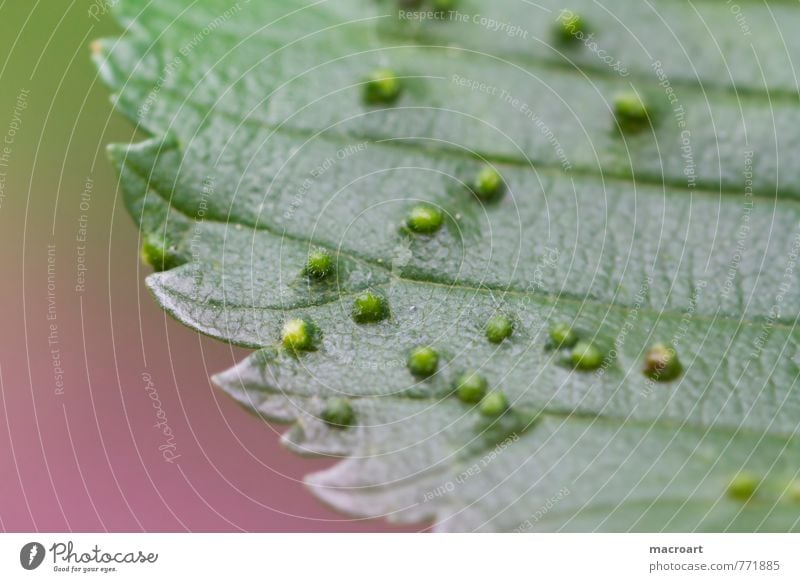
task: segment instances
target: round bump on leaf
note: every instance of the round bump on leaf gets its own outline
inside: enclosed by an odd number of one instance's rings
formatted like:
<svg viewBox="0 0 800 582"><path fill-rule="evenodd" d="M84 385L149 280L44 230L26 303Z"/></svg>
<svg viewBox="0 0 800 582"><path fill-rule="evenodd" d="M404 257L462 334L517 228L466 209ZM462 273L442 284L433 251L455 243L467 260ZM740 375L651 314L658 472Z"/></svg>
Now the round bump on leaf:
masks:
<svg viewBox="0 0 800 582"><path fill-rule="evenodd" d="M672 346L662 343L656 343L649 348L645 356L643 369L643 373L649 378L656 381L669 381L678 377L682 371L682 366L675 350Z"/></svg>
<svg viewBox="0 0 800 582"><path fill-rule="evenodd" d="M746 501L753 497L761 481L754 475L747 473L743 473L736 476L729 484L727 490L728 495L733 498L740 501Z"/></svg>
<svg viewBox="0 0 800 582"><path fill-rule="evenodd" d="M489 417L495 417L501 415L508 409L509 405L506 395L501 391L493 391L486 395L481 401L479 408L481 415Z"/></svg>
<svg viewBox="0 0 800 582"><path fill-rule="evenodd" d="M320 280L326 278L332 274L334 269L333 261L331 256L326 250L318 249L310 252L308 256L305 271L308 276L314 279Z"/></svg>
<svg viewBox="0 0 800 582"><path fill-rule="evenodd" d="M476 196L482 200L486 201L494 199L500 195L503 190L504 186L502 178L498 172L490 166L486 166L479 171L474 180L472 188Z"/></svg>
<svg viewBox="0 0 800 582"><path fill-rule="evenodd" d="M437 12L445 12L454 9L457 3L457 0L433 0L433 10Z"/></svg>
<svg viewBox="0 0 800 582"><path fill-rule="evenodd" d="M641 97L636 92L630 92L620 93L615 96L613 101L614 113L619 124L624 129L638 129L648 124L649 114L647 106Z"/></svg>
<svg viewBox="0 0 800 582"><path fill-rule="evenodd" d="M488 383L484 377L476 373L462 375L457 382L457 395L462 402L473 404L480 402L486 394L488 387Z"/></svg>
<svg viewBox="0 0 800 582"><path fill-rule="evenodd" d="M557 323L549 328L549 337L554 347L559 348L569 348L574 346L579 340L578 334L575 331L569 324L563 323Z"/></svg>
<svg viewBox="0 0 800 582"><path fill-rule="evenodd" d="M333 427L343 429L355 425L356 416L355 412L349 400L342 398L333 398L328 400L324 409L322 412L321 417L325 423Z"/></svg>
<svg viewBox="0 0 800 582"><path fill-rule="evenodd" d="M562 9L556 20L554 31L557 40L562 43L570 43L582 40L586 35L588 31L588 27L584 18L576 12L566 9Z"/></svg>
<svg viewBox="0 0 800 582"><path fill-rule="evenodd" d="M299 318L295 318L286 321L282 329L281 336L281 340L284 347L290 350L297 351L310 350L313 346L314 328L309 322Z"/></svg>
<svg viewBox="0 0 800 582"><path fill-rule="evenodd" d="M571 353L570 358L575 368L581 370L593 370L598 368L602 365L603 359L603 354L596 346L589 342L579 341L574 346Z"/></svg>
<svg viewBox="0 0 800 582"><path fill-rule="evenodd" d="M381 296L369 291L358 294L354 301L352 311L352 317L358 323L373 323L381 321L387 318L389 314L389 309L386 300Z"/></svg>
<svg viewBox="0 0 800 582"><path fill-rule="evenodd" d="M151 267L157 272L172 269L186 262L174 246L170 245L163 236L151 232L144 235L141 251L141 258L143 262Z"/></svg>
<svg viewBox="0 0 800 582"><path fill-rule="evenodd" d="M438 353L433 348L425 346L416 348L410 353L407 362L408 367L411 373L415 376L424 378L433 375L436 371L438 367L439 357Z"/></svg>
<svg viewBox="0 0 800 582"><path fill-rule="evenodd" d="M420 234L432 234L441 228L444 219L443 214L439 209L429 205L417 205L410 212L406 222L407 226L412 232Z"/></svg>
<svg viewBox="0 0 800 582"><path fill-rule="evenodd" d="M367 78L364 85L364 100L370 104L388 104L396 101L402 90L402 86L400 80L392 70L388 69L378 69L370 74Z"/></svg>
<svg viewBox="0 0 800 582"><path fill-rule="evenodd" d="M514 326L512 320L508 317L504 315L495 315L487 322L485 331L487 339L493 343L500 343L504 340L512 335Z"/></svg>

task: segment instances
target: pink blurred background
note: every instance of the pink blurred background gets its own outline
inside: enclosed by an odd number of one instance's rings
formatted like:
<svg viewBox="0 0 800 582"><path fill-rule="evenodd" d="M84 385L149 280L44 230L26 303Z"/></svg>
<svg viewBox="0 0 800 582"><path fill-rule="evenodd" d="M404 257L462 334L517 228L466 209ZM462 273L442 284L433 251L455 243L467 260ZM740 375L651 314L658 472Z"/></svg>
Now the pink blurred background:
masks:
<svg viewBox="0 0 800 582"><path fill-rule="evenodd" d="M268 425L244 411L211 385L208 377L240 360L247 352L201 337L163 315L141 284L148 271L139 263L137 233L116 192L116 178L105 156L105 144L141 139L126 120L111 111L108 91L99 82L89 59L89 45L94 38L118 34L108 15L93 19L100 1L0 0L0 126L0 141L9 138L5 158L0 157L0 264L4 265L0 287L0 475L0 529L7 531L401 531L380 521L353 520L324 508L302 485L302 475L327 466L327 461L302 459L289 454L278 442L284 426ZM146 383L149 377L175 439L166 444ZM167 449L178 457L168 463L161 452Z"/></svg>

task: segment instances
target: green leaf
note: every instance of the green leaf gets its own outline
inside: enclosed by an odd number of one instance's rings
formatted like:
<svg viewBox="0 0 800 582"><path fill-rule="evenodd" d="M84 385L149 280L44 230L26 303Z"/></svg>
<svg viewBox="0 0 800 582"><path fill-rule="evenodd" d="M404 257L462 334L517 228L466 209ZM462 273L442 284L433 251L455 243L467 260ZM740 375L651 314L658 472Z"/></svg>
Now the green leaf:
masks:
<svg viewBox="0 0 800 582"><path fill-rule="evenodd" d="M394 1L256 2L122 0L114 10L127 31L121 40L104 40L96 59L120 109L155 136L141 145L111 147L127 206L151 245L159 271L147 283L162 306L186 326L258 351L214 380L231 396L266 419L293 423L284 441L298 453L343 457L334 468L307 477L314 494L345 512L406 522L432 520L438 530L691 530L786 531L799 529L798 470L800 402L797 389L800 297L796 266L800 243L800 166L792 162L800 126L790 62L800 47L778 44L773 30L800 21L797 7L746 4L753 48L741 46L741 24L724 4L706 0L687 7L669 0L634 8L620 0L604 8L586 0L572 3L605 50L624 59L626 76L605 65L588 46L556 43L557 2L538 7L513 0L457 3L459 18L420 22L399 13ZM620 127L614 117L616 94L641 95L647 127ZM364 82L377 70L402 84L387 103L364 102ZM462 378L471 373L485 378L491 405L463 401L456 394ZM293 319L315 331L309 350L283 348L282 328ZM661 377L650 347L673 347L680 364ZM408 370L409 355L422 346L436 351L423 377ZM324 277L309 276L308 256L323 249L333 260ZM407 217L417 207L437 215L436 228L410 229ZM381 317L354 317L354 301L371 292ZM501 315L512 332L489 342L486 323ZM478 195L488 181L487 164L503 181L489 196ZM515 36L481 20L531 27ZM753 495L741 495L744 481L758 484ZM711 31L723 50L711 50Z"/></svg>

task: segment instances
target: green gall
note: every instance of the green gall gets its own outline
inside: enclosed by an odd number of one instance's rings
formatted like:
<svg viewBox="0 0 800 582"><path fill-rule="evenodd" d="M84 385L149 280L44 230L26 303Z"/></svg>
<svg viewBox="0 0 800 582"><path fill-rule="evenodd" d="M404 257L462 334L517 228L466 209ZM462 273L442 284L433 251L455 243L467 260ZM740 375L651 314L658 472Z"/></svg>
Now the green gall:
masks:
<svg viewBox="0 0 800 582"><path fill-rule="evenodd" d="M402 89L401 83L394 72L388 69L379 69L370 74L365 81L364 88L364 100L370 104L388 104L396 101L400 94Z"/></svg>
<svg viewBox="0 0 800 582"><path fill-rule="evenodd" d="M616 95L613 102L614 112L618 123L622 129L639 129L647 125L649 118L648 108L640 96L634 92L627 92Z"/></svg>
<svg viewBox="0 0 800 582"><path fill-rule="evenodd" d="M443 223L443 213L438 209L429 205L421 205L413 207L409 215L406 222L407 227L413 232L420 234L431 234L440 229Z"/></svg>
<svg viewBox="0 0 800 582"><path fill-rule="evenodd" d="M509 407L508 399L504 393L500 391L489 392L481 401L479 408L481 415L489 417L495 417L504 413Z"/></svg>
<svg viewBox="0 0 800 582"><path fill-rule="evenodd" d="M486 379L482 376L475 373L461 375L457 383L457 394L459 399L463 402L473 404L480 402L486 394L488 386Z"/></svg>
<svg viewBox="0 0 800 582"><path fill-rule="evenodd" d="M490 166L486 166L479 172L474 180L472 188L475 195L482 200L487 201L494 199L500 195L503 190L504 186L502 178L498 172Z"/></svg>
<svg viewBox="0 0 800 582"><path fill-rule="evenodd" d="M549 337L554 347L559 348L569 348L574 346L579 340L578 335L569 324L563 323L556 323L549 329Z"/></svg>
<svg viewBox="0 0 800 582"><path fill-rule="evenodd" d="M439 12L444 12L452 10L457 4L457 0L433 0L433 7L434 11Z"/></svg>
<svg viewBox="0 0 800 582"><path fill-rule="evenodd" d="M334 269L332 258L328 252L321 249L310 251L308 256L305 271L308 276L314 279L321 280L326 278L331 275Z"/></svg>
<svg viewBox="0 0 800 582"><path fill-rule="evenodd" d="M174 246L170 245L163 236L153 233L147 233L144 237L141 250L141 257L143 262L151 267L156 271L162 271L171 269L184 263L185 261Z"/></svg>
<svg viewBox="0 0 800 582"><path fill-rule="evenodd" d="M313 325L302 319L297 318L286 321L282 329L281 336L281 341L284 347L290 350L297 351L308 350L313 347L314 331Z"/></svg>
<svg viewBox="0 0 800 582"><path fill-rule="evenodd" d="M387 318L389 314L388 306L386 301L382 296L375 294L370 291L367 291L360 294L355 298L352 310L352 317L358 323L372 323L381 321Z"/></svg>
<svg viewBox="0 0 800 582"><path fill-rule="evenodd" d="M557 18L554 28L554 35L559 42L564 44L573 42L583 40L589 30L583 17L571 10L566 9L562 9Z"/></svg>
<svg viewBox="0 0 800 582"><path fill-rule="evenodd" d="M500 343L504 340L512 335L513 331L513 323L510 318L504 315L496 315L487 322L485 332L488 340L493 343Z"/></svg>
<svg viewBox="0 0 800 582"><path fill-rule="evenodd" d="M760 483L759 479L753 475L748 473L743 473L736 476L730 483L727 490L728 495L733 498L740 501L746 501L753 497Z"/></svg>
<svg viewBox="0 0 800 582"><path fill-rule="evenodd" d="M582 341L578 341L573 348L570 357L572 363L576 369L583 370L593 370L599 368L603 361L603 355L599 349L590 342Z"/></svg>
<svg viewBox="0 0 800 582"><path fill-rule="evenodd" d="M682 366L673 347L669 345L661 343L656 343L649 348L645 355L644 361L643 372L648 378L657 381L669 381L678 377L682 371Z"/></svg>
<svg viewBox="0 0 800 582"><path fill-rule="evenodd" d="M425 378L434 374L438 368L439 356L437 352L432 348L428 347L420 347L413 349L408 358L407 363L410 372L415 376Z"/></svg>
<svg viewBox="0 0 800 582"><path fill-rule="evenodd" d="M328 400L324 409L321 415L322 420L327 424L333 427L342 429L350 427L355 423L356 415L350 401L344 398L333 398Z"/></svg>

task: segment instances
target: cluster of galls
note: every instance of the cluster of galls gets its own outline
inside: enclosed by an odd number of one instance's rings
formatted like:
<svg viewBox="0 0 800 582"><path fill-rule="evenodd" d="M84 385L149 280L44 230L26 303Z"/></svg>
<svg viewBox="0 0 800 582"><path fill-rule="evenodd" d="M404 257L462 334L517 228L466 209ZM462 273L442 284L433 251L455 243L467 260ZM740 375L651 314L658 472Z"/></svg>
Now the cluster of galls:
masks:
<svg viewBox="0 0 800 582"><path fill-rule="evenodd" d="M581 338L581 333L568 323L562 322L553 324L549 330L549 347L567 352L567 360L576 370L589 371L600 368L608 357L598 345L591 341ZM674 348L667 344L659 342L652 345L645 354L642 371L644 375L652 380L666 382L676 378L682 373L682 366Z"/></svg>
<svg viewBox="0 0 800 582"><path fill-rule="evenodd" d="M498 390L490 391L486 378L476 372L471 372L460 375L453 388L453 392L462 402L473 405L478 405L479 413L487 417L497 417L504 413L509 407L508 399L502 391ZM412 375L420 379L428 378L436 373L439 363L439 353L430 346L421 346L412 350L407 361L408 368Z"/></svg>
<svg viewBox="0 0 800 582"><path fill-rule="evenodd" d="M559 323L552 326L549 332L550 347L566 351L568 360L576 370L588 371L598 369L607 358L602 350L591 341L582 339L569 324ZM454 390L459 399L468 404L477 404L481 413L489 417L501 415L510 407L506 395L500 391L489 391L487 379L476 373L469 373L459 377ZM390 105L396 102L403 92L403 80L392 69L382 68L370 74L363 82L363 99L369 105ZM679 376L682 368L673 347L658 342L647 351L642 372L654 381L669 381ZM647 105L638 93L630 92L614 97L613 108L617 124L622 130L637 130L649 124L650 118ZM352 318L359 324L377 323L388 318L390 313L386 298L369 290L355 296L351 310ZM416 235L432 235L443 227L445 217L442 209L430 204L419 204L410 209L404 224L407 231ZM317 328L308 320L291 318L283 327L281 340L284 347L294 352L314 349L318 334ZM505 190L504 180L493 166L486 165L473 178L469 188L476 198L487 203L497 200ZM561 11L554 30L555 38L562 43L572 43L586 34L589 28L581 16L571 11ZM432 347L424 346L413 350L408 359L408 368L415 377L424 378L432 376L438 368L439 355ZM348 427L355 422L355 413L348 399L337 398L329 401L321 416L331 426ZM314 250L309 255L304 273L311 279L323 280L333 275L334 265L331 256L325 250ZM484 327L487 340L499 344L512 335L515 323L507 315L499 314L491 318ZM432 7L439 10L452 9L453 0L435 0ZM149 262L163 266L162 254L151 250L156 245L148 245L149 255L159 255ZM402 7L422 7L422 0L400 0Z"/></svg>
<svg viewBox="0 0 800 582"><path fill-rule="evenodd" d="M575 369L585 371L595 370L601 366L605 360L605 355L596 344L588 340L581 339L580 335L571 325L562 322L554 324L549 331L549 341L550 347L567 352L567 359Z"/></svg>
<svg viewBox="0 0 800 582"><path fill-rule="evenodd" d="M407 231L416 235L431 235L437 232L444 224L444 212L438 207L426 203L413 206L406 218L404 225ZM470 184L470 191L480 200L487 203L497 200L505 190L505 186L499 173L492 167L487 165L478 172Z"/></svg>
<svg viewBox="0 0 800 582"><path fill-rule="evenodd" d="M576 370L589 371L599 369L607 359L607 354L592 341L582 338L582 334L568 323L560 322L549 327L548 347L565 352L565 360ZM500 416L509 409L509 400L501 390L490 391L486 378L476 372L470 372L458 377L453 392L464 403L476 405L483 416L492 417ZM669 381L678 377L683 369L673 346L656 342L646 351L642 372L653 381ZM285 322L281 334L281 342L284 348L295 353L315 349L320 333L311 321L301 318L294 318ZM359 324L377 323L387 319L391 313L386 298L368 289L356 295L351 308L352 319ZM407 363L410 373L420 379L430 378L438 371L440 355L432 346L420 346L410 352ZM323 420L332 426L346 428L355 422L355 413L349 400L339 398L330 400L322 415ZM304 272L309 279L319 281L329 278L335 271L334 261L327 251L319 249L309 252ZM515 328L514 320L503 312L492 316L485 324L484 335L489 342L499 344L512 336ZM431 216L425 216L425 222L430 223Z"/></svg>
<svg viewBox="0 0 800 582"><path fill-rule="evenodd" d="M651 121L651 113L645 99L637 91L627 91L613 96L613 110L617 127L623 131L632 133L647 128ZM363 98L366 103L372 105L392 105L400 96L403 89L402 79L390 68L382 68L374 71L363 80ZM566 48L582 44L586 38L590 38L591 27L581 15L571 10L562 10L556 19L553 29L553 37L556 43ZM453 0L434 1L434 10L449 10L453 8ZM421 8L424 3L420 0L399 0L400 6Z"/></svg>
<svg viewBox="0 0 800 582"><path fill-rule="evenodd" d="M363 95L365 102L371 105L389 105L397 101L402 92L401 78L393 71L389 69L378 69L369 75L364 81ZM444 214L441 209L430 204L419 204L410 209L404 225L409 232L420 235L431 235L438 231L444 224ZM504 185L501 175L491 166L487 165L478 172L471 182L470 189L478 199L487 202L497 200L504 190Z"/></svg>

